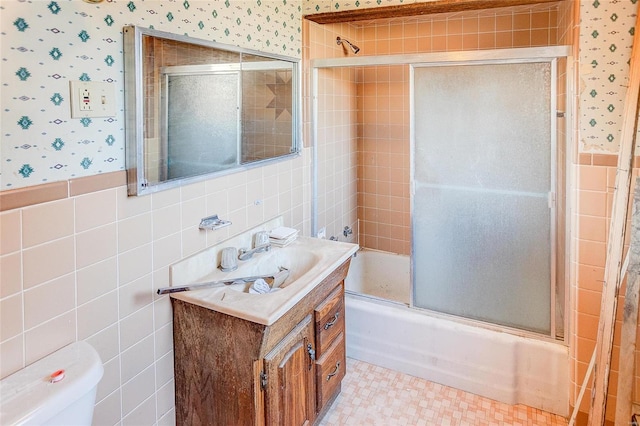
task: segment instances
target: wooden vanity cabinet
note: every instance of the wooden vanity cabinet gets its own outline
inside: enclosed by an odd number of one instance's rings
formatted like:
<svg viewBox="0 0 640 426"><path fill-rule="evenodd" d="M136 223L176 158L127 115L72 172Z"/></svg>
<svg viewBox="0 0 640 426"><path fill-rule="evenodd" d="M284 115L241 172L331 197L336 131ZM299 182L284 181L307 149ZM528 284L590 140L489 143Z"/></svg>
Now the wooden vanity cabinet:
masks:
<svg viewBox="0 0 640 426"><path fill-rule="evenodd" d="M345 374L346 364L344 322L344 281L349 265L349 258L273 324L268 326L245 320L173 298L176 407L176 420L178 425L311 425L319 421L341 389L340 383Z"/></svg>
<svg viewBox="0 0 640 426"><path fill-rule="evenodd" d="M264 371L267 375L262 377L266 382L264 387L265 395L265 401L266 425L311 425L316 417L315 406L315 391L314 368L315 360L311 355L313 350L313 326L310 315L308 316L289 333L264 359Z"/></svg>

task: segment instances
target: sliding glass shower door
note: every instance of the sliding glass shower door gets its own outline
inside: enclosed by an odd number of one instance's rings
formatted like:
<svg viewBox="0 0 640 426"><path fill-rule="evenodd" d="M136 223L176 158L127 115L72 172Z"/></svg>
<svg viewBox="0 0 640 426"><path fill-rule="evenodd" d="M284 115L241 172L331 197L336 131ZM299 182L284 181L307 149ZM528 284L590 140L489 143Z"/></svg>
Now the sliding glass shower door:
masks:
<svg viewBox="0 0 640 426"><path fill-rule="evenodd" d="M525 62L427 66L414 66L413 71L413 172L414 178L413 219L413 252L414 306L454 315L546 334L551 334L553 269L552 235L553 231L554 145L552 114L556 106L552 88L555 62Z"/></svg>

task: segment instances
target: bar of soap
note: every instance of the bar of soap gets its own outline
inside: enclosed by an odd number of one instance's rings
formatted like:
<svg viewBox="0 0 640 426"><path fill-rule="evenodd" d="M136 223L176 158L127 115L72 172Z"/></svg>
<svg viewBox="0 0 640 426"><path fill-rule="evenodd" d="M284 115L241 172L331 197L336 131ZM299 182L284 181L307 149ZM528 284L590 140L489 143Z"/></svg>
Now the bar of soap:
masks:
<svg viewBox="0 0 640 426"><path fill-rule="evenodd" d="M279 228L274 228L270 233L270 238L285 240L298 232L297 230L293 228L283 227L277 227Z"/></svg>

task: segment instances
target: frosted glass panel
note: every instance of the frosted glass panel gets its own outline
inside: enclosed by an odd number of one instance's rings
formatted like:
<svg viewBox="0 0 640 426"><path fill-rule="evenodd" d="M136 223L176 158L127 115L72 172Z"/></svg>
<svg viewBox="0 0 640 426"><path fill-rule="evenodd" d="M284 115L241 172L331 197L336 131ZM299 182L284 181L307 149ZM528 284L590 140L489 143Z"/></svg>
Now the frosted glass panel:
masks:
<svg viewBox="0 0 640 426"><path fill-rule="evenodd" d="M166 131L168 142L167 178L170 179L198 175L224 170L239 162L239 143L238 132L239 110L239 81L238 72L229 74L173 75L168 77L167 88L167 116ZM216 96L193 96L197 93L212 93Z"/></svg>
<svg viewBox="0 0 640 426"><path fill-rule="evenodd" d="M417 306L441 312L542 333L550 333L551 288L550 213L547 199L551 186L551 112L550 91L551 65L547 63L526 63L453 66L414 68L415 188L413 211L414 251L414 302Z"/></svg>
<svg viewBox="0 0 640 426"><path fill-rule="evenodd" d="M416 136L415 157L415 180L457 186L470 186L538 192L547 192L550 186L550 150L550 63L534 63L530 64L514 64L432 67L415 69L415 132Z"/></svg>
<svg viewBox="0 0 640 426"><path fill-rule="evenodd" d="M414 272L416 288L414 303L420 307L508 326L546 333L550 331L550 316L549 211L546 199L504 194L430 188L418 188L415 195L414 246L416 257Z"/></svg>

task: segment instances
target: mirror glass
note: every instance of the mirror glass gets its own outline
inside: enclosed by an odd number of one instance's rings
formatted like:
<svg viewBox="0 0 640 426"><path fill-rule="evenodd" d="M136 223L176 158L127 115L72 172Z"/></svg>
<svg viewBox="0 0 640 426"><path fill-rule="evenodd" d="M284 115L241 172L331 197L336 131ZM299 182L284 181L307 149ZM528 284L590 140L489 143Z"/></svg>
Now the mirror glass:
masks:
<svg viewBox="0 0 640 426"><path fill-rule="evenodd" d="M140 195L252 167L299 154L298 122L298 59L279 57L215 43L138 27L125 27L125 86L128 186L130 195Z"/></svg>

